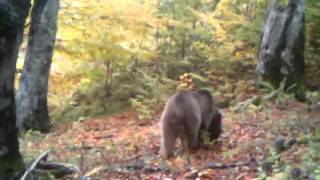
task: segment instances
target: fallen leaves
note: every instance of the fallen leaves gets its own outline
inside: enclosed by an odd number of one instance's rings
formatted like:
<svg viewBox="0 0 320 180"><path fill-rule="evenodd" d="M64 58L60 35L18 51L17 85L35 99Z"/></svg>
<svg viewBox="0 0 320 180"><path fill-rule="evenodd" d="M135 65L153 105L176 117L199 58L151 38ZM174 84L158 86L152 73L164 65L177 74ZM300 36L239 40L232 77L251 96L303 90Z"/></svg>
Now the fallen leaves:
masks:
<svg viewBox="0 0 320 180"><path fill-rule="evenodd" d="M34 134L25 137L21 146L24 154L37 154L45 149L52 149L54 161L71 162L77 164L84 171L86 175L97 178L118 179L136 178L141 179L223 179L238 179L244 180L256 178L257 165L253 166L245 166L229 168L207 169L201 169L206 164L213 163L225 165L235 163L247 162L251 157L255 157L258 161L262 161L267 157L271 142L274 135L270 133L270 128L275 128L269 122L268 117L270 116L275 119L277 123L281 123L294 112L302 106L299 104L293 104L291 110L283 111L271 106L268 111L257 111L248 113L244 112L235 112L228 109L222 111L223 115L223 134L219 139L211 148L198 150L189 156L185 154L178 153L176 157L168 161L164 161L159 157L160 141L160 132L158 122L151 121L143 126L139 126L139 122L137 116L134 112L130 112L119 115L82 121L63 125L60 124L54 128L54 132L48 135ZM301 160L301 152L293 148L282 154L290 158L297 163ZM283 130L283 128L278 128L275 130ZM133 169L129 167L138 167ZM317 116L312 114L312 117ZM138 162L143 164L136 164Z"/></svg>

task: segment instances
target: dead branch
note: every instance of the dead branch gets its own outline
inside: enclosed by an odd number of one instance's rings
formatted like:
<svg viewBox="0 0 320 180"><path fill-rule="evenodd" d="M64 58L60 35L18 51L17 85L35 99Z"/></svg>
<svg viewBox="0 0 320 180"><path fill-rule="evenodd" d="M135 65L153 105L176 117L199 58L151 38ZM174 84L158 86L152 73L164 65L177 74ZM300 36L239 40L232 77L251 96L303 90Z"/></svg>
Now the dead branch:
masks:
<svg viewBox="0 0 320 180"><path fill-rule="evenodd" d="M200 172L209 169L223 169L234 168L242 166L250 166L252 164L257 164L255 157L251 157L248 161L235 163L228 164L216 163L210 163L201 168L197 170L193 170L193 171L187 174L186 178L197 178L199 173Z"/></svg>
<svg viewBox="0 0 320 180"><path fill-rule="evenodd" d="M33 173L41 175L46 174L51 174L56 178L62 178L66 176L74 173L78 175L79 179L84 180L88 179L88 177L82 175L82 173L79 167L73 164L67 164L55 162L48 162L46 161L48 154L49 150L41 154L32 164L28 170L24 173L20 180L25 180L30 173L33 172Z"/></svg>
<svg viewBox="0 0 320 180"><path fill-rule="evenodd" d="M67 175L68 175L75 173L79 173L77 174L81 175L80 169L77 166L73 165L60 163L54 162L39 162L37 166L37 170L40 170L50 172L50 174L54 175L55 178L61 178Z"/></svg>
<svg viewBox="0 0 320 180"><path fill-rule="evenodd" d="M238 167L243 166L249 166L251 164L256 163L256 159L253 157L251 157L248 161L235 163L228 164L214 163L210 163L203 168L199 169L201 170L210 169L225 169Z"/></svg>
<svg viewBox="0 0 320 180"><path fill-rule="evenodd" d="M22 176L20 180L25 180L29 173L34 170L34 169L41 160L46 158L48 156L48 152L50 151L46 151L41 154L40 155L33 163L29 168L28 170L27 168L27 172L26 170L23 176Z"/></svg>

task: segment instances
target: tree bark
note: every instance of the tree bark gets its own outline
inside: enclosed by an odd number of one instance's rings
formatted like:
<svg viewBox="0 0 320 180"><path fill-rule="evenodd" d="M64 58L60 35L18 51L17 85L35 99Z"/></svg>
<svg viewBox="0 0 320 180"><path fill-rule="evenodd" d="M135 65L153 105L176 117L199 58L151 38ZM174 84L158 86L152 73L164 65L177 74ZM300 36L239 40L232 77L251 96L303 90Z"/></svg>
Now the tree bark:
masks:
<svg viewBox="0 0 320 180"><path fill-rule="evenodd" d="M14 83L15 69L18 52L22 41L24 25L30 6L30 0L0 0L0 179L10 179L18 171L24 168L22 157L19 151L18 134L16 126L16 118L14 92Z"/></svg>
<svg viewBox="0 0 320 180"><path fill-rule="evenodd" d="M304 73L304 46L305 42L304 33L304 0L289 0L287 7L284 8L280 7L277 0L272 0L268 15L263 29L261 45L260 44L259 62L257 68L259 75L266 81L271 82L272 86L278 87L281 81L284 81L286 89L295 84L296 85L293 89L297 98L304 99L304 85L303 81Z"/></svg>
<svg viewBox="0 0 320 180"><path fill-rule="evenodd" d="M48 132L51 126L49 118L47 102L48 84L48 78L52 59L57 28L57 17L59 6L59 0L35 0L34 5L32 9L30 30L28 44L24 66L20 81L20 84L16 99L17 101L17 126L21 129L29 130L28 129L38 130L42 132Z"/></svg>

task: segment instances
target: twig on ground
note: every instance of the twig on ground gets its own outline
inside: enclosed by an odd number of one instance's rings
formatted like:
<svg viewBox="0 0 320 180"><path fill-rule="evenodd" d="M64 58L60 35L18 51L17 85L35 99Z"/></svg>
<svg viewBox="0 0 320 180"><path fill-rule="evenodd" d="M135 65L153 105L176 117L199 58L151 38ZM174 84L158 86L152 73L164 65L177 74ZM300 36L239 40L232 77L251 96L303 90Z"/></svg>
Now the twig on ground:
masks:
<svg viewBox="0 0 320 180"><path fill-rule="evenodd" d="M207 165L203 168L199 169L201 170L210 169L222 169L233 168L241 166L248 166L253 163L256 163L256 159L253 157L251 157L248 161L235 163L228 164L212 163L211 163Z"/></svg>
<svg viewBox="0 0 320 180"><path fill-rule="evenodd" d="M227 164L215 163L210 163L201 168L197 170L193 170L192 172L188 173L186 177L189 178L197 178L199 174L199 172L209 169L223 169L234 168L242 166L250 166L252 164L256 164L257 162L255 158L253 157L251 157L248 161L236 163Z"/></svg>

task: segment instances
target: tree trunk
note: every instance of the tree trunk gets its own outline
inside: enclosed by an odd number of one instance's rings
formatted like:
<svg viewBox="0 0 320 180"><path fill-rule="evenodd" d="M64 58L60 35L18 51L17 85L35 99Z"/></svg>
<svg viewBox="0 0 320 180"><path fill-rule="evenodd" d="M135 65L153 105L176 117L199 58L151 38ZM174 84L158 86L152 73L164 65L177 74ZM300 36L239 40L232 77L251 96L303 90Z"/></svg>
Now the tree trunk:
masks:
<svg viewBox="0 0 320 180"><path fill-rule="evenodd" d="M34 5L32 9L30 30L28 44L24 66L20 81L19 90L16 97L17 103L17 126L21 129L29 129L38 130L42 132L48 132L50 129L50 125L47 102L48 83L48 79L52 58L57 28L57 15L59 7L59 0L35 0Z"/></svg>
<svg viewBox="0 0 320 180"><path fill-rule="evenodd" d="M10 179L18 171L24 168L22 157L19 151L18 134L17 135L15 106L14 91L14 79L16 62L19 49L22 41L24 25L30 6L30 0L0 0L0 179Z"/></svg>
<svg viewBox="0 0 320 180"><path fill-rule="evenodd" d="M293 91L300 100L304 99L304 85L303 81L304 71L304 46L305 42L304 33L304 0L289 0L287 7L284 8L280 7L277 0L272 0L270 8L263 30L262 39L260 47L259 62L257 68L259 75L266 81L270 82L273 86L278 87L281 81L284 81L286 89L295 84Z"/></svg>

